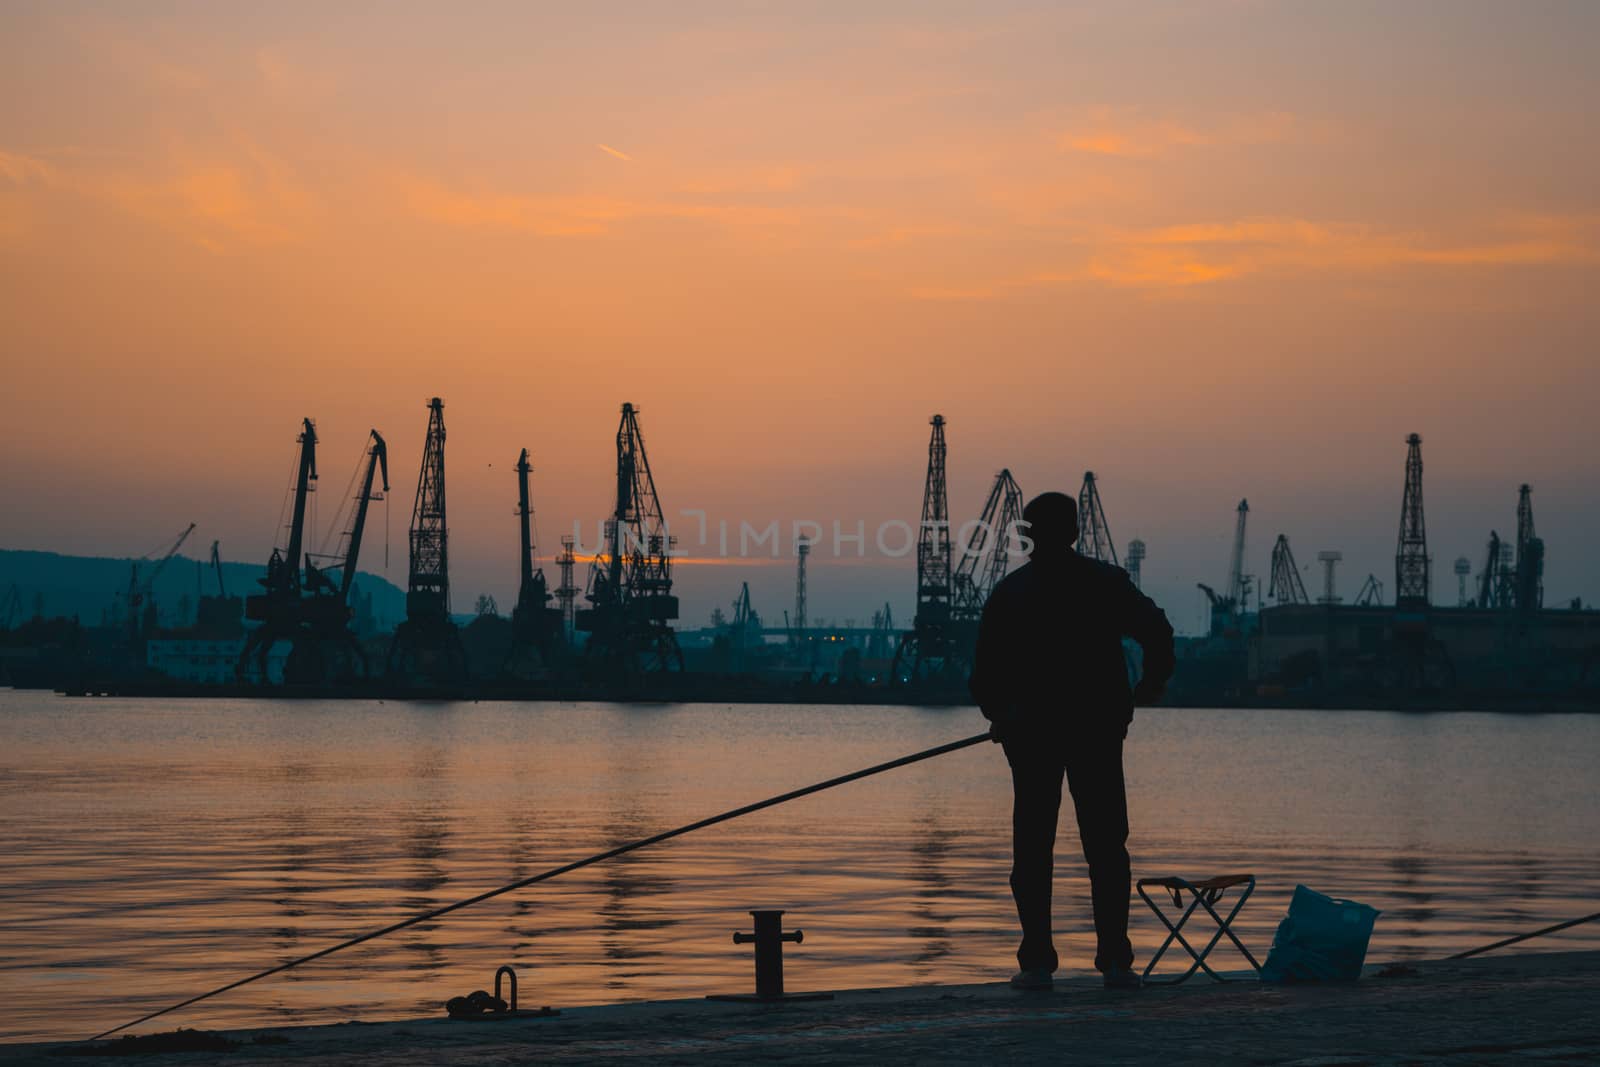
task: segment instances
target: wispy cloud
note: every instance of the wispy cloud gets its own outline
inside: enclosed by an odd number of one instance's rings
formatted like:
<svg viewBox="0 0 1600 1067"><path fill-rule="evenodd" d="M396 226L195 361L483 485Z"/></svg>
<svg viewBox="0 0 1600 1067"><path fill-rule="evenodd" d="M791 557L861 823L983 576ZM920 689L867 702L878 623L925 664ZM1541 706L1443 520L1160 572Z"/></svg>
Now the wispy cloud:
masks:
<svg viewBox="0 0 1600 1067"><path fill-rule="evenodd" d="M75 198L111 206L129 216L178 233L213 251L230 243L279 244L300 240L317 210L317 197L283 158L242 133L234 130L223 140L203 147L173 139L162 158L120 160L112 167L95 158L76 156L55 163L30 155L0 150L0 182L10 184L14 196ZM13 215L23 210L13 204Z"/></svg>
<svg viewBox="0 0 1600 1067"><path fill-rule="evenodd" d="M613 147L603 143L597 143L595 147L619 160L633 162L633 157Z"/></svg>
<svg viewBox="0 0 1600 1067"><path fill-rule="evenodd" d="M1333 270L1367 271L1416 266L1452 267L1585 264L1600 263L1600 228L1592 216L1574 216L1563 219L1506 219L1473 226L1465 237L1414 230L1393 230L1362 223L1316 221L1299 218L1253 218L1220 223L1189 224L1118 233L1091 261L1091 271L1098 277L1124 284L1189 285L1259 274Z"/></svg>
<svg viewBox="0 0 1600 1067"><path fill-rule="evenodd" d="M920 283L906 288L907 295L920 300L958 301L1011 300L1032 288L1068 285L1107 285L1122 288L1174 290L1253 278L1268 278L1320 273L1354 275L1398 270L1600 265L1600 215L1509 216L1472 227L1468 237L1386 228L1366 224L1272 217L1142 228L1101 228L1086 230L1063 249L1058 266L1003 279Z"/></svg>
<svg viewBox="0 0 1600 1067"><path fill-rule="evenodd" d="M1188 123L1168 118L1151 119L1128 109L1098 109L1061 134L1058 143L1061 150L1127 158L1150 159L1165 156L1181 149L1203 147L1236 147L1280 143L1307 137L1311 134L1306 122L1284 111L1232 116L1207 122Z"/></svg>

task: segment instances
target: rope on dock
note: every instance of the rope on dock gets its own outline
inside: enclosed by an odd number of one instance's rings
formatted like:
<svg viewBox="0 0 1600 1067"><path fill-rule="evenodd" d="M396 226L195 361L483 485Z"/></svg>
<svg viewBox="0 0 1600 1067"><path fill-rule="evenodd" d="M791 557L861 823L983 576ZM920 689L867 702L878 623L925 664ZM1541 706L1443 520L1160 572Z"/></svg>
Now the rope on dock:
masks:
<svg viewBox="0 0 1600 1067"><path fill-rule="evenodd" d="M1514 944L1547 934L1556 932L1600 919L1600 911L1587 916L1570 920L1527 933L1515 936L1448 957L1446 959L1455 960L1466 959L1489 951Z"/></svg>
<svg viewBox="0 0 1600 1067"><path fill-rule="evenodd" d="M787 792L610 849L448 905L425 912L237 980L102 1032L89 1039L94 1041L278 973L513 891L701 829L893 769L932 758L991 740L991 734L985 732Z"/></svg>

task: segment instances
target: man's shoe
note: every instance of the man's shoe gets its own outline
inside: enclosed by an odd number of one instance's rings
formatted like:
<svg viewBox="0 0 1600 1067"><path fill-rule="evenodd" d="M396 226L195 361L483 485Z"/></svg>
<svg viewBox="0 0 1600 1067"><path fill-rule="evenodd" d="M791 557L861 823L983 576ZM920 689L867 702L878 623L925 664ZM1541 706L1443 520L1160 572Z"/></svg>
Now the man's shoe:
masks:
<svg viewBox="0 0 1600 1067"><path fill-rule="evenodd" d="M1024 990L1040 990L1051 989L1053 985L1053 978L1050 972L1042 969L1024 969L1013 975L1010 981L1010 986L1015 989Z"/></svg>
<svg viewBox="0 0 1600 1067"><path fill-rule="evenodd" d="M1108 989L1129 990L1136 990L1142 988L1142 980L1140 975L1130 968L1117 968L1103 973L1103 986Z"/></svg>

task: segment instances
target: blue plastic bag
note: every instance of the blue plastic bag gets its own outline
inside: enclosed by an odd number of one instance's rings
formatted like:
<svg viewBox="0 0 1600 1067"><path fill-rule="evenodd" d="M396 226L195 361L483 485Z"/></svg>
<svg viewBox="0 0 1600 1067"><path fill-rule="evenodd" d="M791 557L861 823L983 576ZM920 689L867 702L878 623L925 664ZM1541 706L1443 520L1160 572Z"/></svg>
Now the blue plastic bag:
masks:
<svg viewBox="0 0 1600 1067"><path fill-rule="evenodd" d="M1378 911L1370 906L1346 900L1337 900L1316 892L1303 885L1296 886L1287 914L1278 926L1268 957L1261 971L1261 981L1283 983L1352 980L1359 978Z"/></svg>

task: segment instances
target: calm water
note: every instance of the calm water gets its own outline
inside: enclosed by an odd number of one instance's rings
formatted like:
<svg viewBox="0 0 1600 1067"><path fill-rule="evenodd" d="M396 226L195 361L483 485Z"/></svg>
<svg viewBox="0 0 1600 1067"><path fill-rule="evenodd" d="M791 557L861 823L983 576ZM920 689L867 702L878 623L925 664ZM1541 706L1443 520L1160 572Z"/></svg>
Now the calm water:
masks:
<svg viewBox="0 0 1600 1067"><path fill-rule="evenodd" d="M0 1037L77 1038L349 935L742 802L974 733L982 726L973 709L690 705L321 703L77 700L0 689ZM447 997L489 985L496 965L512 962L523 979L523 1003L565 1005L746 990L753 985L751 949L729 943L751 907L785 907L807 938L787 951L790 989L998 980L1010 973L1016 933L1007 887L1010 782L998 747L983 745L797 802L558 879L258 983L148 1026L239 1026L436 1014ZM1246 941L1263 953L1296 881L1382 908L1370 959L1435 956L1591 910L1600 894L1597 781L1600 717L1160 710L1141 712L1128 746L1135 874L1256 872L1262 886L1241 919ZM1065 969L1084 971L1093 952L1085 879L1069 817L1061 833L1056 915ZM1598 924L1536 943L1546 949L1600 947ZM1135 901L1134 940L1142 959L1158 941L1158 925Z"/></svg>

